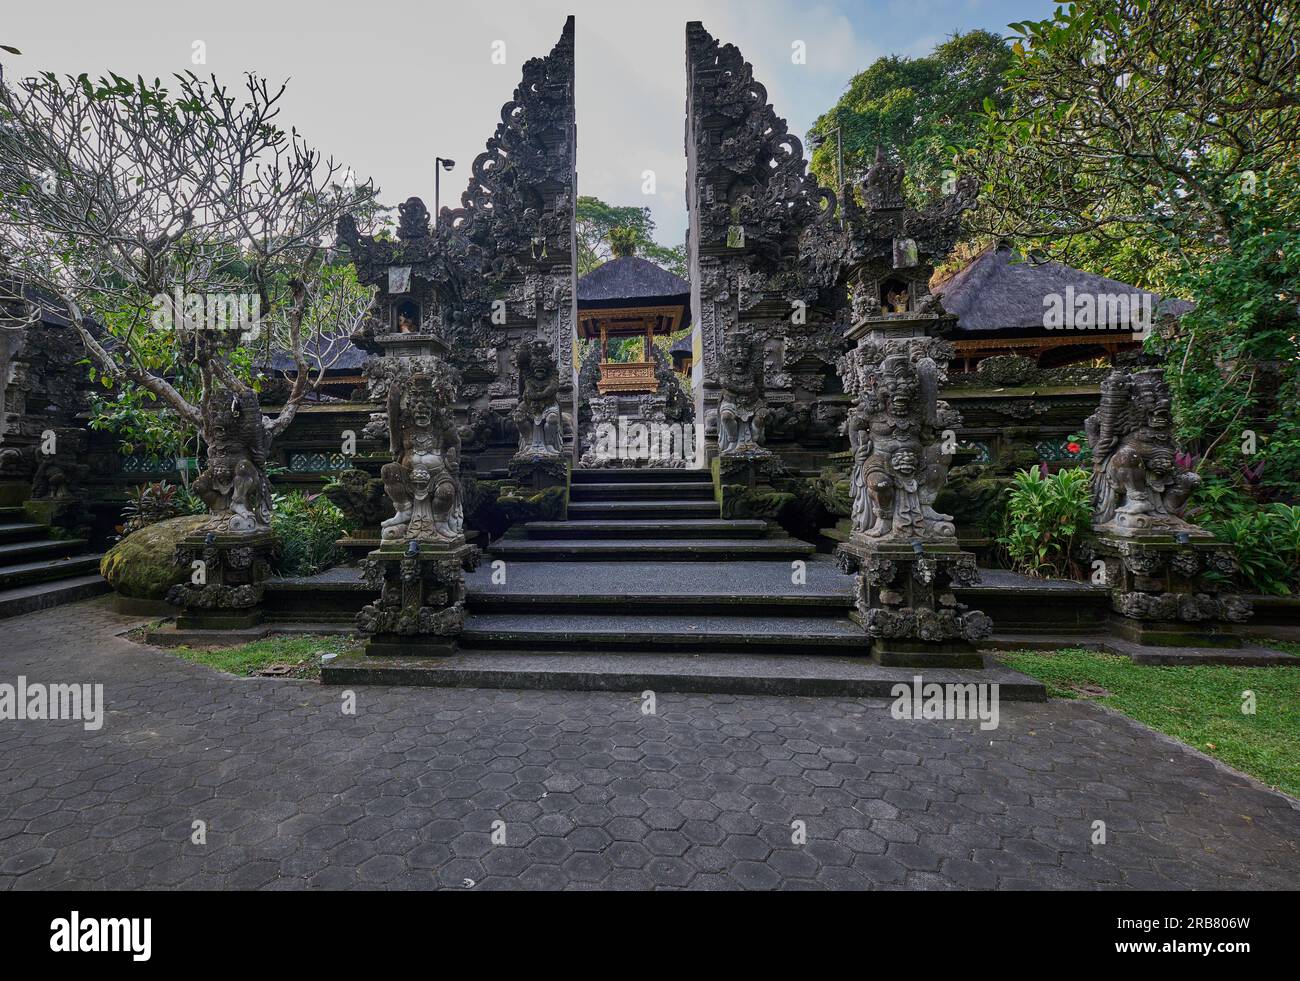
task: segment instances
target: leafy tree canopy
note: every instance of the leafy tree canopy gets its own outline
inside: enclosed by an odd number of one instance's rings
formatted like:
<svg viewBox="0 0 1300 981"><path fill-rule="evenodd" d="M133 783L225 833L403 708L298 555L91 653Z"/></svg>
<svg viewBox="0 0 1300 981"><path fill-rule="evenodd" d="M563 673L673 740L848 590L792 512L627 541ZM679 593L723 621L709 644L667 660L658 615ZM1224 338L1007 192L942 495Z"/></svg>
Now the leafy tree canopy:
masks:
<svg viewBox="0 0 1300 981"><path fill-rule="evenodd" d="M637 254L682 277L686 277L684 245L670 248L657 244L653 236L655 225L649 207L612 206L593 196L579 196L576 205L578 265L577 273L581 277L618 254Z"/></svg>
<svg viewBox="0 0 1300 981"><path fill-rule="evenodd" d="M852 184L863 177L878 144L897 154L907 169L907 191L916 203L940 195L953 163L953 148L968 147L980 131L980 113L987 99L999 106L1002 102L1003 71L1011 64L1011 51L1001 37L989 32L978 30L950 37L925 58L883 57L853 77L837 104L817 119L807 137L813 149L811 169L823 186L836 187L837 143L833 130L840 126L846 182Z"/></svg>

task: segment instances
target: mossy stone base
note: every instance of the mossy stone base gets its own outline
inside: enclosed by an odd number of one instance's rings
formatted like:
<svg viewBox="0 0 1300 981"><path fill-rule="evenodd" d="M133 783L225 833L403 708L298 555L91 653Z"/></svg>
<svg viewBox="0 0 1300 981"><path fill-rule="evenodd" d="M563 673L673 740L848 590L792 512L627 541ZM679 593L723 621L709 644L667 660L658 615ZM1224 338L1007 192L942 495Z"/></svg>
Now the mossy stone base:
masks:
<svg viewBox="0 0 1300 981"><path fill-rule="evenodd" d="M457 645L455 638L431 635L419 636L407 636L395 634L376 634L367 641L364 650L365 656L382 657L408 657L429 658L448 657L456 653Z"/></svg>
<svg viewBox="0 0 1300 981"><path fill-rule="evenodd" d="M230 630L247 629L259 625L262 621L262 611L258 606L245 610L209 610L191 609L178 614L176 621L177 628L183 630Z"/></svg>
<svg viewBox="0 0 1300 981"><path fill-rule="evenodd" d="M142 600L164 600L171 586L189 581L190 567L175 560L176 545L196 534L198 530L208 519L208 515L186 515L149 525L124 538L106 552L100 564L100 573L119 595Z"/></svg>
<svg viewBox="0 0 1300 981"><path fill-rule="evenodd" d="M945 668L983 669L984 665L983 657L973 645L963 642L926 643L882 638L877 638L871 642L871 653L874 660L886 667Z"/></svg>
<svg viewBox="0 0 1300 981"><path fill-rule="evenodd" d="M1242 646L1242 640L1237 634L1230 633L1211 623L1190 624L1170 621L1150 621L1138 620L1115 614L1110 617L1111 631L1116 635L1133 643L1146 646L1190 648L1238 648Z"/></svg>

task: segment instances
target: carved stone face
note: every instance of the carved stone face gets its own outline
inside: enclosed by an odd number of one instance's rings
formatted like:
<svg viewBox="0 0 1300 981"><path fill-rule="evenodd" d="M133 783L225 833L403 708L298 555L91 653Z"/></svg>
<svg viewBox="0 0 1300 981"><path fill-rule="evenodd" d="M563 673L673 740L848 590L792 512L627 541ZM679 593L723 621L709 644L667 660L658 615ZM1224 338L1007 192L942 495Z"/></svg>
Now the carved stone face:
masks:
<svg viewBox="0 0 1300 981"><path fill-rule="evenodd" d="M431 427L434 420L434 408L430 399L426 396L416 396L412 401L410 407L411 419L416 426L422 429Z"/></svg>
<svg viewBox="0 0 1300 981"><path fill-rule="evenodd" d="M1175 462L1171 454L1165 451L1157 451L1145 460L1145 467L1150 474L1158 479L1165 479L1175 472Z"/></svg>
<svg viewBox="0 0 1300 981"><path fill-rule="evenodd" d="M883 366L884 374L881 384L882 394L889 406L891 413L898 416L910 414L918 392L918 380L907 359L902 357L892 357L887 359Z"/></svg>
<svg viewBox="0 0 1300 981"><path fill-rule="evenodd" d="M891 458L891 464L895 472L903 476L910 476L915 473L917 465L917 457L911 450L900 450L893 454Z"/></svg>
<svg viewBox="0 0 1300 981"><path fill-rule="evenodd" d="M215 482L222 485L227 484L233 479L233 472L229 465L219 462L212 467L213 478Z"/></svg>

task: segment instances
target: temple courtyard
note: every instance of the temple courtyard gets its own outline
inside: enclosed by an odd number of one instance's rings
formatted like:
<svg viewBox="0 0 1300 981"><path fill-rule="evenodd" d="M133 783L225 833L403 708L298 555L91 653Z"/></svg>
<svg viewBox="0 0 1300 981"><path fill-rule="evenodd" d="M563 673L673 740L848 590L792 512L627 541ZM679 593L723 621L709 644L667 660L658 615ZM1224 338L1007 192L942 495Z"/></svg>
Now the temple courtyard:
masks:
<svg viewBox="0 0 1300 981"><path fill-rule="evenodd" d="M1300 812L1295 801L1092 702L1003 702L999 727L985 732L977 721L902 721L891 718L888 699L661 694L651 715L640 692L560 692L370 686L353 692L310 682L229 676L124 637L144 620L118 614L103 597L6 621L0 675L37 682L73 678L104 684L104 726L94 732L73 721L0 728L0 888L407 888L488 889L569 888L1292 889L1300 875Z"/></svg>

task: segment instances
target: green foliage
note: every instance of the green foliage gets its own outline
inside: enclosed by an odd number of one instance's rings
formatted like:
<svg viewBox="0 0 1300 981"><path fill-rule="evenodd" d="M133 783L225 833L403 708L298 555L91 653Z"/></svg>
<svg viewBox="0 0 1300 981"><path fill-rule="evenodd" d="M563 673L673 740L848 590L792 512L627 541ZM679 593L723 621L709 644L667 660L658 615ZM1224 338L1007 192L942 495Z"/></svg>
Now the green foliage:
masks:
<svg viewBox="0 0 1300 981"><path fill-rule="evenodd" d="M1300 589L1300 507L1277 502L1262 507L1226 480L1211 480L1196 493L1196 507L1189 510L1188 517L1222 540L1234 546L1239 567L1239 584L1255 592L1274 595L1287 595Z"/></svg>
<svg viewBox="0 0 1300 981"><path fill-rule="evenodd" d="M177 487L165 481L161 481L136 486L127 491L127 502L121 513L123 524L118 527L120 534L124 537L141 528L182 514L177 496Z"/></svg>
<svg viewBox="0 0 1300 981"><path fill-rule="evenodd" d="M1015 569L1035 577L1052 578L1071 578L1077 576L1078 568L1074 555L1076 539L1090 526L1091 508L1088 471L1078 468L1063 469L1044 478L1036 467L1016 472L1007 494L1007 505L1004 532L997 540L1006 551Z"/></svg>
<svg viewBox="0 0 1300 981"><path fill-rule="evenodd" d="M992 235L1022 237L1054 258L1077 262L1076 245L1108 268L1120 265L1139 272L1145 262L1163 275L1217 254L1239 235L1239 194L1295 159L1300 129L1300 51L1295 44L1295 9L1292 0L1168 0L1117 4L1112 0L1083 0L1058 7L1049 18L1012 24L1014 61L1003 77L1006 105L986 104L984 133L966 153L965 164L984 186L976 227Z"/></svg>
<svg viewBox="0 0 1300 981"><path fill-rule="evenodd" d="M578 276L584 276L617 254L637 254L684 278L686 274L684 245L671 248L659 245L654 239L655 226L649 207L613 206L591 196L579 196L576 205L576 229L578 252ZM616 243L618 248L631 251L618 252L615 248Z"/></svg>
<svg viewBox="0 0 1300 981"><path fill-rule="evenodd" d="M984 105L1002 106L1002 72L1011 64L1011 51L996 34L978 30L963 34L956 34L936 47L932 54L923 58L883 57L852 78L846 91L833 108L816 120L808 135L813 152L810 168L824 186L836 187L837 142L832 130L841 128L846 184L858 181L871 163L877 144L896 152L906 167L907 192L917 203L944 193L945 170L953 167L954 148L965 149L980 132L978 114Z"/></svg>
<svg viewBox="0 0 1300 981"><path fill-rule="evenodd" d="M272 528L278 541L279 553L275 565L277 573L284 576L311 576L337 563L341 553L336 543L348 530L343 512L325 496L296 490L288 493L273 495Z"/></svg>
<svg viewBox="0 0 1300 981"><path fill-rule="evenodd" d="M1179 276L1183 291L1197 302L1176 327L1165 328L1149 340L1149 348L1166 358L1180 441L1200 458L1198 470L1212 472L1260 498L1300 499L1300 342L1300 230L1271 227L1281 219L1300 222L1300 168L1297 164L1270 181L1257 183L1253 194L1239 209L1239 234L1231 249L1211 261L1190 267Z"/></svg>
<svg viewBox="0 0 1300 981"><path fill-rule="evenodd" d="M172 653L185 660L201 663L217 670L241 676L248 676L276 664L290 667L289 677L297 679L319 679L322 654L347 654L355 652L361 644L361 639L341 634L337 635L292 635L276 636L231 647L209 647L195 648L181 646L171 649Z"/></svg>

